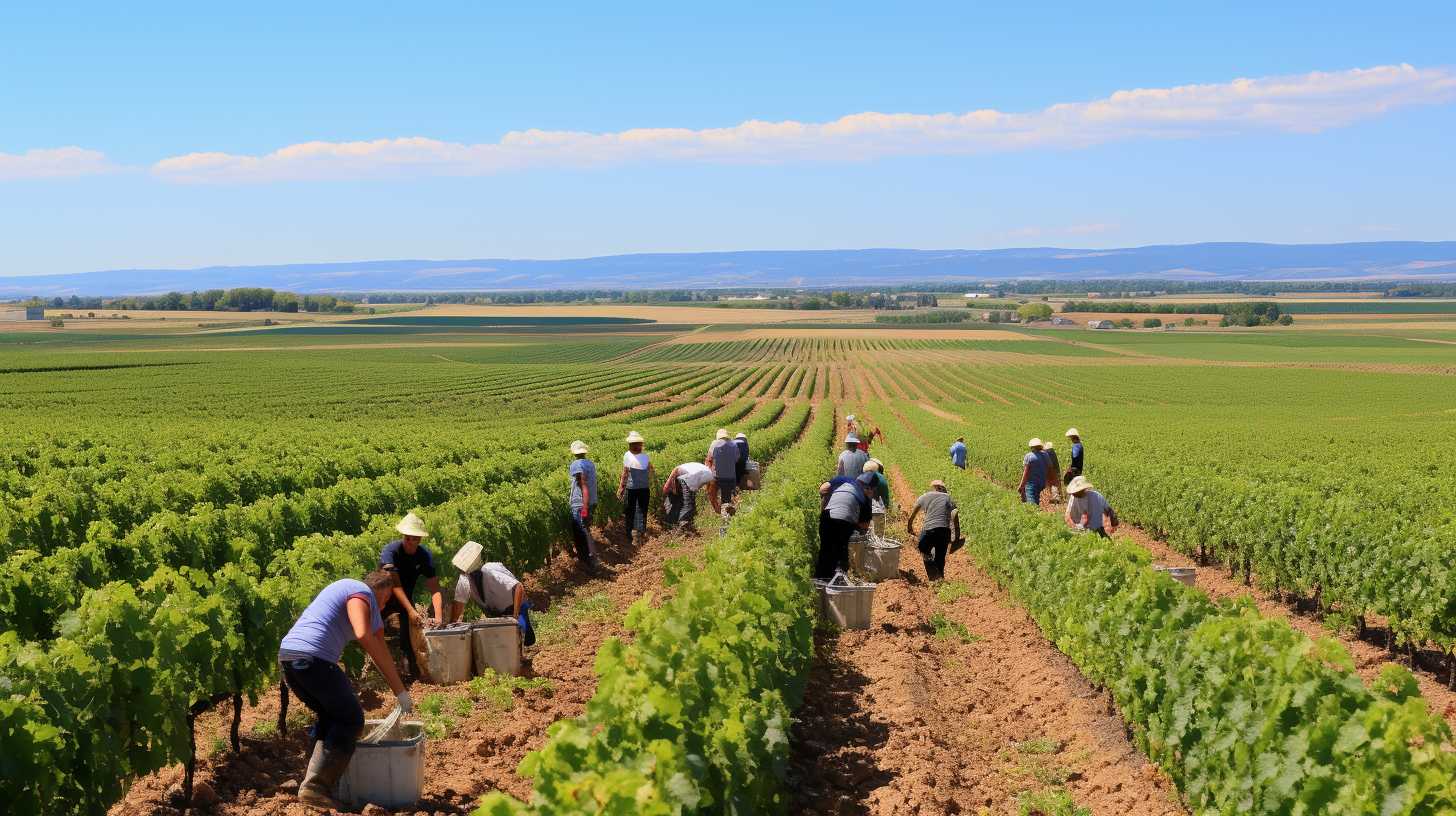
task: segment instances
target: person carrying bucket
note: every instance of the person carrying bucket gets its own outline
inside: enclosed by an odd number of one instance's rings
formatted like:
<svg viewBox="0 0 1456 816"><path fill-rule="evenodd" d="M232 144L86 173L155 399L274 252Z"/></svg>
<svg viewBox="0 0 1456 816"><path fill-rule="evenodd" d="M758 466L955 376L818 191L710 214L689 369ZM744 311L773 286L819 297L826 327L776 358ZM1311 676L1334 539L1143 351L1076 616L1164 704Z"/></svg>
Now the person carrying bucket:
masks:
<svg viewBox="0 0 1456 816"><path fill-rule="evenodd" d="M837 570L847 572L849 568L849 539L857 529L862 531L868 528L872 517L870 500L867 493L873 481L873 473L862 473L856 478L838 477L821 485L820 544L813 577L820 580L831 580Z"/></svg>
<svg viewBox="0 0 1456 816"><path fill-rule="evenodd" d="M1119 523L1117 515L1100 492L1092 489L1092 483L1083 476L1077 476L1071 480L1067 487L1069 495L1065 513L1065 522L1075 530L1093 532L1104 538L1111 538L1105 522L1110 522L1111 531L1115 532Z"/></svg>
<svg viewBox="0 0 1456 816"><path fill-rule="evenodd" d="M930 483L931 489L916 500L907 519L907 532L915 536L914 523L922 512L925 517L917 542L917 547L922 555L928 579L934 581L943 580L946 557L953 540L959 541L961 537L956 513L958 506L948 493L944 481L937 479Z"/></svg>
<svg viewBox="0 0 1456 816"><path fill-rule="evenodd" d="M628 451L624 454L623 465L617 492L618 498L624 501L625 524L634 542L640 543L645 539L647 518L650 499L650 486L656 475L648 454L644 451L644 438L635 430L627 435Z"/></svg>
<svg viewBox="0 0 1456 816"><path fill-rule="evenodd" d="M867 490L871 500L872 523L871 527L876 537L883 537L884 529L884 518L891 501L891 496L889 482L883 472L883 465L878 459L870 459L863 465L863 472L873 476L873 481Z"/></svg>
<svg viewBox="0 0 1456 816"><path fill-rule="evenodd" d="M422 520L413 513L408 513L395 527L402 537L387 544L379 555L380 568L397 573L398 583L381 611L382 616L399 613L399 648L405 654L411 678L418 678L420 674L412 632L437 623L443 618L443 598L432 553L422 542L429 535ZM430 594L433 614L431 620L425 621L414 606L414 594L418 579L424 577Z"/></svg>
<svg viewBox="0 0 1456 816"><path fill-rule="evenodd" d="M451 561L459 572L448 622L453 623L461 619L467 605L473 602L482 609L487 617L509 617L515 619L522 633L524 646L535 644L535 634L528 615L531 606L522 583L501 562L485 562L481 545L472 541L462 546Z"/></svg>
<svg viewBox="0 0 1456 816"><path fill-rule="evenodd" d="M382 607L399 585L396 574L379 568L362 580L342 579L331 583L318 593L281 641L278 656L284 682L317 718L308 732L315 743L322 743L322 750L313 750L297 794L299 802L317 809L339 810L343 806L333 798L333 790L347 769L366 720L363 709L347 676L338 664L348 641L357 641L385 679L402 713L412 712L412 701L397 671L383 636Z"/></svg>
<svg viewBox="0 0 1456 816"><path fill-rule="evenodd" d="M571 442L569 449L573 457L568 470L570 481L570 493L569 497L570 517L578 557L591 573L597 571L601 565L590 531L590 524L592 513L597 503L597 475L595 463L586 457L590 449L582 440Z"/></svg>

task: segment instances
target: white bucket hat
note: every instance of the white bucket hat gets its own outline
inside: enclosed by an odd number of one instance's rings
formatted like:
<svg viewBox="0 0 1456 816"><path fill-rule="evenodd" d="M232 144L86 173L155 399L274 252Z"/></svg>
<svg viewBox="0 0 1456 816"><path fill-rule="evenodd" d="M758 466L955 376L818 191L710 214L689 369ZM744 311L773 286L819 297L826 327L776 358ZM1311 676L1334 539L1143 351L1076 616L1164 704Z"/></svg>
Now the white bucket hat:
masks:
<svg viewBox="0 0 1456 816"><path fill-rule="evenodd" d="M1078 476L1073 478L1067 486L1067 491L1074 494L1087 490L1092 489L1092 485L1090 481L1083 476Z"/></svg>
<svg viewBox="0 0 1456 816"><path fill-rule="evenodd" d="M465 574L480 569L484 563L483 548L478 542L468 541L457 552L452 559L452 563L460 573Z"/></svg>
<svg viewBox="0 0 1456 816"><path fill-rule="evenodd" d="M877 460L870 460L866 461L862 468L863 473L879 472L881 465Z"/></svg>
<svg viewBox="0 0 1456 816"><path fill-rule="evenodd" d="M1080 432L1074 427L1068 429L1065 434L1066 437L1080 437Z"/></svg>
<svg viewBox="0 0 1456 816"><path fill-rule="evenodd" d="M589 450L588 446L581 440L575 440L570 445L570 452L573 454L578 455L587 453Z"/></svg>
<svg viewBox="0 0 1456 816"><path fill-rule="evenodd" d="M735 439L739 439L746 440L747 438L743 432L736 433Z"/></svg>
<svg viewBox="0 0 1456 816"><path fill-rule="evenodd" d="M421 519L411 512L401 519L395 527L396 531L403 535L424 538L429 536Z"/></svg>
<svg viewBox="0 0 1456 816"><path fill-rule="evenodd" d="M1049 450L1053 449L1054 445L1051 440L1047 440L1042 443L1043 448Z"/></svg>
<svg viewBox="0 0 1456 816"><path fill-rule="evenodd" d="M1028 447L1040 447L1044 444L1042 440L1038 438L1033 438L1028 441Z"/></svg>
<svg viewBox="0 0 1456 816"><path fill-rule="evenodd" d="M845 439L845 443L853 443L858 444L860 441L856 434L851 433L846 435Z"/></svg>
<svg viewBox="0 0 1456 816"><path fill-rule="evenodd" d="M625 440L628 444L644 442L644 439L640 433L636 431L630 431Z"/></svg>
<svg viewBox="0 0 1456 816"><path fill-rule="evenodd" d="M729 438L729 432L724 428L720 428L716 433L716 439L723 440Z"/></svg>

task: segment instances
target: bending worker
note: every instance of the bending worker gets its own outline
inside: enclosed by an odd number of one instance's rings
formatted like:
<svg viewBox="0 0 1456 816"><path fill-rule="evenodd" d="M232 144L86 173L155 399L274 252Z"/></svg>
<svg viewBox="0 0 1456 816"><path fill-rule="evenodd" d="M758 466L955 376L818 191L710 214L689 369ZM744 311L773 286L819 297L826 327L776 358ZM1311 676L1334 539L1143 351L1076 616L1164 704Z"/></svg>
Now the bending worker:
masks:
<svg viewBox="0 0 1456 816"><path fill-rule="evenodd" d="M956 440L949 448L949 452L952 465L963 470L967 468L967 447L963 436L959 436Z"/></svg>
<svg viewBox="0 0 1456 816"><path fill-rule="evenodd" d="M315 743L297 795L300 802L315 808L338 810L343 806L333 798L333 789L347 768L365 723L364 711L348 679L338 663L349 640L357 641L381 673L405 713L412 711L412 703L384 642L381 609L397 587L397 575L381 569L371 573L362 581L351 579L337 580L320 591L281 641L278 656L285 683L317 718L309 733Z"/></svg>
<svg viewBox="0 0 1456 816"><path fill-rule="evenodd" d="M443 618L443 597L431 551L421 543L428 535L422 520L413 513L408 513L395 527L403 537L389 543L380 551L379 564L383 569L394 572L398 578L398 583L381 611L382 616L400 612L399 646L406 656L411 678L419 677L419 669L412 638L412 630L437 623ZM418 579L423 576L430 594L433 618L426 622L415 607L413 598Z"/></svg>
<svg viewBox="0 0 1456 816"><path fill-rule="evenodd" d="M855 531L868 529L871 518L871 504L866 492L872 483L872 473L862 473L856 478L838 477L821 485L822 506L819 526L820 544L813 578L826 581L832 579L836 571L847 572L849 568L848 542Z"/></svg>
<svg viewBox="0 0 1456 816"><path fill-rule="evenodd" d="M696 494L705 486L709 488L709 498L715 513L721 512L721 507L712 470L705 463L689 462L675 467L669 474L662 488L666 503L666 525L688 531L693 531L696 511Z"/></svg>
<svg viewBox="0 0 1456 816"><path fill-rule="evenodd" d="M883 472L883 465L878 459L869 459L863 467L864 473L872 475L873 479L867 490L871 500L872 524L872 529L875 535L882 537L884 529L884 518L891 501L890 488L888 480Z"/></svg>
<svg viewBox="0 0 1456 816"><path fill-rule="evenodd" d="M1065 513L1065 522L1075 530L1094 532L1104 538L1109 538L1109 531L1105 528L1104 515L1110 524L1111 531L1115 532L1119 523L1117 515L1100 492L1092 489L1092 484L1084 476L1076 476L1068 485L1069 495Z"/></svg>
<svg viewBox="0 0 1456 816"><path fill-rule="evenodd" d="M625 523L633 540L640 544L645 537L651 483L655 477L649 454L644 451L644 438L637 432L632 430L627 437L628 451L624 454L623 467L618 486L618 498L624 500Z"/></svg>
<svg viewBox="0 0 1456 816"><path fill-rule="evenodd" d="M1028 441L1029 452L1023 457L1023 469L1018 488L1018 493L1024 503L1039 504L1039 496L1046 483L1046 460L1042 453L1042 439L1034 438Z"/></svg>
<svg viewBox="0 0 1456 816"><path fill-rule="evenodd" d="M914 522L923 511L925 518L917 542L917 549L921 552L928 579L934 581L943 579L946 557L952 540L960 540L959 520L955 516L957 505L948 493L942 480L937 479L930 483L931 490L918 498L912 508L907 521L907 531L914 537Z"/></svg>
<svg viewBox="0 0 1456 816"><path fill-rule="evenodd" d="M457 553L452 562L461 571L456 583L449 618L450 623L460 620L467 605L473 601L489 617L510 617L516 620L523 636L524 645L531 646L536 640L526 612L530 609L523 584L501 562L483 562L480 544L468 541Z"/></svg>

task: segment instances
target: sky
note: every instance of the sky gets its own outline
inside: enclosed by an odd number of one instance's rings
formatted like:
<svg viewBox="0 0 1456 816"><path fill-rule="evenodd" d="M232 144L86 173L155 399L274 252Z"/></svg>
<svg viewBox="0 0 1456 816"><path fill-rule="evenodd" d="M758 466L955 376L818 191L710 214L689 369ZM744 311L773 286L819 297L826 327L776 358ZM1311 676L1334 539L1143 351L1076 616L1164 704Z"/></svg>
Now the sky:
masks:
<svg viewBox="0 0 1456 816"><path fill-rule="evenodd" d="M442 1L426 4L256 2L215 9L194 3L14 4L0 12L0 275L403 258L562 258L651 251L887 247L974 249L1019 246L1105 247L1207 241L1311 242L1456 239L1456 3L1201 3L1035 3L740 3L708 11L690 4L553 4L548 8Z"/></svg>

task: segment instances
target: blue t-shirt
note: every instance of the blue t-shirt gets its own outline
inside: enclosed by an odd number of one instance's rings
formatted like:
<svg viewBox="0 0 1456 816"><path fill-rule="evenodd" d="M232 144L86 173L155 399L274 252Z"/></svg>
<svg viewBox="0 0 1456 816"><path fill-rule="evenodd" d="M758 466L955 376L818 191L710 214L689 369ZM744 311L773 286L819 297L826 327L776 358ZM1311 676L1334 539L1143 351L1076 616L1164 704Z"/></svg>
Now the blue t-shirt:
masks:
<svg viewBox="0 0 1456 816"><path fill-rule="evenodd" d="M381 567L392 567L396 570L402 587L406 596L413 599L415 587L419 577L436 577L437 573L433 561L432 555L426 546L420 544L413 556L404 551L404 541L396 540L386 545L381 552L379 562Z"/></svg>
<svg viewBox="0 0 1456 816"><path fill-rule="evenodd" d="M964 443L957 441L951 445L949 451L952 462L954 466L962 468L966 467L966 461L967 449Z"/></svg>
<svg viewBox="0 0 1456 816"><path fill-rule="evenodd" d="M1071 467L1076 468L1080 472L1083 467L1083 462L1084 450L1081 442L1077 442L1072 445L1071 452L1072 458Z"/></svg>
<svg viewBox="0 0 1456 816"><path fill-rule="evenodd" d="M341 579L325 587L308 606L280 643L280 659L289 659L300 654L334 663L340 659L344 648L355 636L347 611L347 602L351 597L362 596L369 605L370 633L377 632L384 627L374 592L364 582L354 579Z"/></svg>
<svg viewBox="0 0 1456 816"><path fill-rule="evenodd" d="M570 507L575 508L595 505L597 501L597 477L595 465L590 459L582 458L572 459L569 469L569 475L571 482ZM584 504L581 488L576 477L578 473L584 474L588 493Z"/></svg>
<svg viewBox="0 0 1456 816"><path fill-rule="evenodd" d="M1023 460L1024 465L1029 467L1029 472L1026 483L1040 486L1045 485L1046 469L1046 459L1042 452L1034 451L1028 451Z"/></svg>

